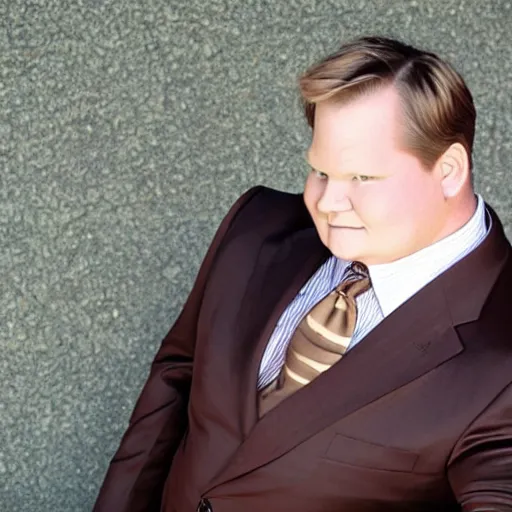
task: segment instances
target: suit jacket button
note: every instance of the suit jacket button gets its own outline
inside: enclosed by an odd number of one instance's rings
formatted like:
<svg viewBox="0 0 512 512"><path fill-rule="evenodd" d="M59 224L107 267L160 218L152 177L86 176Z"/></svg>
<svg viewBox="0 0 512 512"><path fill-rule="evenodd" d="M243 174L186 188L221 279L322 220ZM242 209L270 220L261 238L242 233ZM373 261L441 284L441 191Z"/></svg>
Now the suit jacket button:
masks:
<svg viewBox="0 0 512 512"><path fill-rule="evenodd" d="M199 502L197 509L196 508L197 512L213 512L213 508L210 503L208 499L204 498Z"/></svg>

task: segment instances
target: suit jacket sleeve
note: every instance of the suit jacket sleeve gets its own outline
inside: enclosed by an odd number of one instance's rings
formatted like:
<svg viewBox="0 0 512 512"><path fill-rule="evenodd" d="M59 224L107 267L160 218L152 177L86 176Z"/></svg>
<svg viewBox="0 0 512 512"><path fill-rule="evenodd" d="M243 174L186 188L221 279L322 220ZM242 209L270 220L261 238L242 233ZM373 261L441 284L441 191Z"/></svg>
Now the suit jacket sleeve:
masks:
<svg viewBox="0 0 512 512"><path fill-rule="evenodd" d="M215 256L224 236L238 213L262 187L257 186L247 191L233 205L218 229L201 265L192 290L179 316L164 339L152 363L150 374L139 397L120 445L110 464L94 508L93 512L159 512L163 487L174 455L186 428L187 422L187 405L193 366L197 319L200 310L204 288Z"/></svg>
<svg viewBox="0 0 512 512"><path fill-rule="evenodd" d="M509 385L468 428L457 444L448 465L448 474L453 491L464 511L512 511L512 385Z"/></svg>

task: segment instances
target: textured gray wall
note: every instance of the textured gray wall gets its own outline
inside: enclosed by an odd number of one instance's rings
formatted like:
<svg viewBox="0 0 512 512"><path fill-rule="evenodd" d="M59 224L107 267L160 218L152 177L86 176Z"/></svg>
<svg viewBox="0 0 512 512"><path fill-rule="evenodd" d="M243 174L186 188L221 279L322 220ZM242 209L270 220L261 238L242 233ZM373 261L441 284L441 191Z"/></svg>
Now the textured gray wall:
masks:
<svg viewBox="0 0 512 512"><path fill-rule="evenodd" d="M477 190L498 210L510 235L512 226L511 197L512 68L510 58L512 7L506 0L355 1L275 0L170 0L0 0L0 12L0 424L0 511L38 512L90 511L109 460L119 442L155 351L182 306L213 233L232 202L247 188L259 183L296 192L301 191L307 170L302 159L310 137L300 112L295 87L295 75L319 57L337 48L339 41L367 32L395 36L438 52L457 66L473 91L479 114L475 161Z"/></svg>

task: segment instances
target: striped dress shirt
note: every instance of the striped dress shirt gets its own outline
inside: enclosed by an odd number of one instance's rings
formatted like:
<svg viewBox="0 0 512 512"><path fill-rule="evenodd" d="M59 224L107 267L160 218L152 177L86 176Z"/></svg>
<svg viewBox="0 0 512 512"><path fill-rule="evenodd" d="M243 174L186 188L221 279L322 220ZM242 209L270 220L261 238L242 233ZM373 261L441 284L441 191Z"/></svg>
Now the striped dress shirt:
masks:
<svg viewBox="0 0 512 512"><path fill-rule="evenodd" d="M482 197L477 193L477 207L471 219L457 231L437 242L401 259L388 263L368 266L372 287L366 292L356 298L358 313L354 333L348 351L358 343L387 316L422 288L477 247L487 235L491 227L491 219ZM259 390L277 377L284 363L287 348L292 335L302 319L309 310L327 295L346 278L345 271L351 262L332 256L327 260L305 284L280 317L269 340L260 365L258 383Z"/></svg>

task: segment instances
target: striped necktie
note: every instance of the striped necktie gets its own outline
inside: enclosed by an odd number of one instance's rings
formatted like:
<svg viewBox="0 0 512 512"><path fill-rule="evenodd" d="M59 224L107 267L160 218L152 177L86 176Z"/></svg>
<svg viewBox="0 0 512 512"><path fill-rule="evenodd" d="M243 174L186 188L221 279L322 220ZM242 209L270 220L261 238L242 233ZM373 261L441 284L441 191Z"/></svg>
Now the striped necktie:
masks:
<svg viewBox="0 0 512 512"><path fill-rule="evenodd" d="M259 415L262 416L288 396L309 383L341 359L349 345L355 328L357 316L357 307L355 298L369 289L371 285L368 269L363 263L355 261L349 266L341 283L328 295L318 303L306 314L293 334L288 347L284 364L277 378L259 392Z"/></svg>

